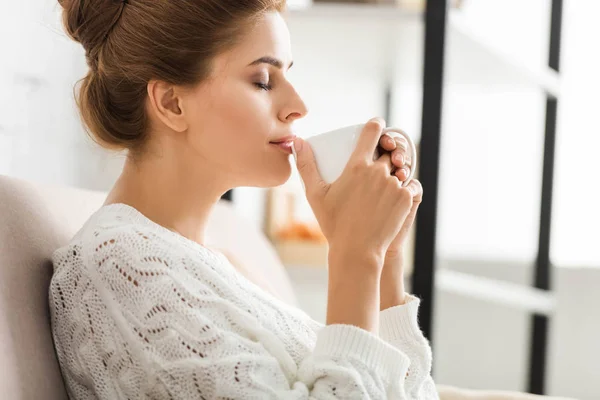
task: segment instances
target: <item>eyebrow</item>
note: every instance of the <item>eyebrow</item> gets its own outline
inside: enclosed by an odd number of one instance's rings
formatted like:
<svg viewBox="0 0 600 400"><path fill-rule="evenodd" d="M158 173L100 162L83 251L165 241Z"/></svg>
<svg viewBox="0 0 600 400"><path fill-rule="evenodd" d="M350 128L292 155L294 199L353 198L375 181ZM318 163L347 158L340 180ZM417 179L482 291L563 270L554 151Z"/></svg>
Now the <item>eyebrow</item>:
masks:
<svg viewBox="0 0 600 400"><path fill-rule="evenodd" d="M283 68L283 62L276 58L268 56L264 56L256 60L249 64L249 66L252 66L264 63L269 64L278 68L281 69ZM293 61L289 63L288 69L292 67L293 65Z"/></svg>

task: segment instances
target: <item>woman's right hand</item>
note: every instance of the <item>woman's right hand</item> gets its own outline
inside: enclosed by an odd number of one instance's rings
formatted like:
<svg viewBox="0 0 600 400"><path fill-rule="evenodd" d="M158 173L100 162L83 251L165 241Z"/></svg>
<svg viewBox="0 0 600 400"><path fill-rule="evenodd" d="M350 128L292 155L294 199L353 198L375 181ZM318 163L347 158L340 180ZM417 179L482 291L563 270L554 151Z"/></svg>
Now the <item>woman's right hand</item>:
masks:
<svg viewBox="0 0 600 400"><path fill-rule="evenodd" d="M409 188L401 186L401 181L391 174L393 166L388 153L373 161L373 154L379 143L385 123L381 118L374 118L366 124L361 134L356 147L340 177L333 183L327 184L319 174L313 153L309 143L299 138L294 143L297 156L297 166L306 190L306 196L320 226L331 248L342 249L350 255L362 257L366 254L376 257L382 264L387 248L398 233L411 209L413 196Z"/></svg>

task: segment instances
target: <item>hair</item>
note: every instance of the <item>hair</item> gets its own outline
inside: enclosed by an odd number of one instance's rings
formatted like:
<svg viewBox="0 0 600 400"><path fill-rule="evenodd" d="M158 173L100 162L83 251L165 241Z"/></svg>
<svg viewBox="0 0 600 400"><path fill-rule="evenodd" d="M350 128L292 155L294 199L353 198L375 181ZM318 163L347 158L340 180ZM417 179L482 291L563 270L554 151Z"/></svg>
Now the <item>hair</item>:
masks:
<svg viewBox="0 0 600 400"><path fill-rule="evenodd" d="M283 11L286 0L180 0L174 1L138 0L57 0L63 9L63 24L68 35L84 47L89 70L86 76L76 85L76 101L84 124L90 137L104 147L110 149L137 151L142 149L147 140L148 132L148 120L146 111L147 83L154 79L177 85L196 85L211 75L213 58L234 46L246 31L265 13L271 11Z"/></svg>

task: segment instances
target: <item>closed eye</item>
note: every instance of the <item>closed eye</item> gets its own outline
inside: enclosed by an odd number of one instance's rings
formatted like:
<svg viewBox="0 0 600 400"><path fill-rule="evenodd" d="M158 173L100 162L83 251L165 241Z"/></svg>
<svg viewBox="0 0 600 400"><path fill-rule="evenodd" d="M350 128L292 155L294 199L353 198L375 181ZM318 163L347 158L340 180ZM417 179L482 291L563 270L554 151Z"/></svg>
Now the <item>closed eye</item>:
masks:
<svg viewBox="0 0 600 400"><path fill-rule="evenodd" d="M270 84L266 84L258 82L257 82L253 84L258 88L262 90L268 91L272 90L272 86Z"/></svg>

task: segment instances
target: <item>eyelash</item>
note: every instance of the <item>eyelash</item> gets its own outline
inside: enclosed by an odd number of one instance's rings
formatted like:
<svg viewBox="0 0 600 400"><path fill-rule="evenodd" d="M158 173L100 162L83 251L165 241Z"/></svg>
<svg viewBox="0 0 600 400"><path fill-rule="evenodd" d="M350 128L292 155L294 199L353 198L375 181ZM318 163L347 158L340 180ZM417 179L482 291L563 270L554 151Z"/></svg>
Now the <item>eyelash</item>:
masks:
<svg viewBox="0 0 600 400"><path fill-rule="evenodd" d="M258 88L262 90L268 91L272 90L272 86L270 84L266 84L258 82L253 84Z"/></svg>

